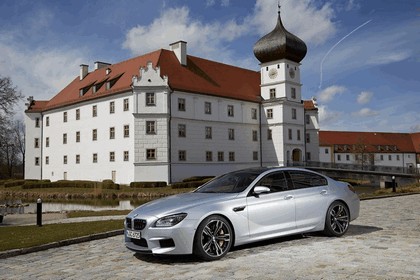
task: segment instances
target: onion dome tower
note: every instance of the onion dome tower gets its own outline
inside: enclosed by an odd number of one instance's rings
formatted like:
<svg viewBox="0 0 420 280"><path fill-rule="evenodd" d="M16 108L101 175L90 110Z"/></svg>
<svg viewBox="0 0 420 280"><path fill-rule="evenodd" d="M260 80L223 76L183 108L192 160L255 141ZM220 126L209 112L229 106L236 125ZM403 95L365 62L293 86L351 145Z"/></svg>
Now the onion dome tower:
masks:
<svg viewBox="0 0 420 280"><path fill-rule="evenodd" d="M306 44L300 39L286 30L282 23L280 13L280 7L279 5L278 19L275 28L256 42L253 49L255 57L260 61L261 73L261 88L263 127L262 132L267 131L268 137L262 136L262 164L267 166L274 165L278 165L283 166L291 164L300 164L310 157L306 150L305 114L301 94L300 71L300 64L307 52Z"/></svg>
<svg viewBox="0 0 420 280"><path fill-rule="evenodd" d="M278 18L276 27L269 33L258 40L254 46L254 54L258 60L262 63L283 59L287 59L299 63L305 57L307 50L306 44L299 38L286 30L281 21L280 10L278 13Z"/></svg>

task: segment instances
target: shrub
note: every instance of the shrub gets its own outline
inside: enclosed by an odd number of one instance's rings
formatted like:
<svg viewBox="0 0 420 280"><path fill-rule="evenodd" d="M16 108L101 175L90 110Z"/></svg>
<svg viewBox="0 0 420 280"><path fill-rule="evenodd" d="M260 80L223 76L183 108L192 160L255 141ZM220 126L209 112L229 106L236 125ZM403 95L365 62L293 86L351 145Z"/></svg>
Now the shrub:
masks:
<svg viewBox="0 0 420 280"><path fill-rule="evenodd" d="M25 184L25 180L11 180L13 181L8 181L4 183L4 187L6 188L18 186L21 186Z"/></svg>
<svg viewBox="0 0 420 280"><path fill-rule="evenodd" d="M166 187L167 185L167 183L162 181L150 182L146 182L146 181L144 182L131 182L130 185L131 188L155 188Z"/></svg>
<svg viewBox="0 0 420 280"><path fill-rule="evenodd" d="M215 177L213 176L195 176L197 177L193 177L185 179L181 182L172 184L171 186L173 189L188 188L196 188L200 186L213 179ZM197 179L194 181L192 181L193 178Z"/></svg>
<svg viewBox="0 0 420 280"><path fill-rule="evenodd" d="M186 188L196 188L204 183L200 181L196 181L194 182L182 182L171 184L171 188L175 189Z"/></svg>
<svg viewBox="0 0 420 280"><path fill-rule="evenodd" d="M182 182L196 182L205 180L209 181L207 180L214 178L214 176L192 176L194 177L190 177L183 180Z"/></svg>
<svg viewBox="0 0 420 280"><path fill-rule="evenodd" d="M52 186L52 184L50 180L26 180L24 184L22 185L22 189L27 189L44 188L51 188Z"/></svg>
<svg viewBox="0 0 420 280"><path fill-rule="evenodd" d="M116 189L116 190L120 189L120 185L119 184L115 184L112 180L107 179L107 180L102 181L102 188L107 189Z"/></svg>
<svg viewBox="0 0 420 280"><path fill-rule="evenodd" d="M53 182L51 187L56 188L94 188L95 186L95 182L91 181L77 180L73 181L63 180L58 180L60 181Z"/></svg>

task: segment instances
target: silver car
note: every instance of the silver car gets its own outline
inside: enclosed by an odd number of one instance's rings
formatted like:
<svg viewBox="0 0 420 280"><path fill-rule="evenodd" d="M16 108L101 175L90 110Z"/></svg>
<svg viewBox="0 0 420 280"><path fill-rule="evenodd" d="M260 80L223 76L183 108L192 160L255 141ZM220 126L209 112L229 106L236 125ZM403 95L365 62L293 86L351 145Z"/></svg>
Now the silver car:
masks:
<svg viewBox="0 0 420 280"><path fill-rule="evenodd" d="M353 188L347 183L336 181L321 174L304 169L278 168L262 168L241 170L220 176L203 185L193 192L176 195L152 201L135 209L125 219L125 244L127 248L139 253L166 254L194 254L203 260L216 260L225 256L231 247L281 236L310 232L322 231L329 236L341 236L348 230L349 222L358 217L360 201Z"/></svg>

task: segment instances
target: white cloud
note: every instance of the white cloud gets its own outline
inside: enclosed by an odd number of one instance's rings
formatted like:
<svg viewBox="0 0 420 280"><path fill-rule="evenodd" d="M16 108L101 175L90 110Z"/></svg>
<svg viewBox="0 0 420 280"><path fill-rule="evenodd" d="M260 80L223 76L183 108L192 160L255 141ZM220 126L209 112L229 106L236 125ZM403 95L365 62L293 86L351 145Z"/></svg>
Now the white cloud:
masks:
<svg viewBox="0 0 420 280"><path fill-rule="evenodd" d="M332 101L337 94L342 94L346 89L345 87L341 86L333 85L335 86L331 86L321 91L318 95L318 100L325 103Z"/></svg>
<svg viewBox="0 0 420 280"><path fill-rule="evenodd" d="M392 63L402 61L410 57L411 53L409 51L389 50L390 51L385 51L381 53L377 53L377 54L366 61L367 64L374 65L380 65Z"/></svg>
<svg viewBox="0 0 420 280"><path fill-rule="evenodd" d="M276 12L277 2L273 0L257 0L253 13L239 21L233 19L226 22L217 21L206 23L191 17L189 7L170 8L162 11L161 15L148 25L139 25L127 31L123 47L135 55L140 55L161 48L166 48L171 43L181 40L188 41L188 53L195 53L199 56L226 62L233 62L232 55L233 51L226 47L229 43L240 37L251 34L257 34L262 35L268 33L275 25L277 19ZM289 31L296 34L307 43L321 44L335 33L335 27L332 22L333 10L329 4L325 4L319 10L313 1L299 0L289 5L286 1L282 7L282 20L290 27ZM218 5L216 0L206 0L206 6ZM220 6L230 6L230 0L220 0Z"/></svg>
<svg viewBox="0 0 420 280"><path fill-rule="evenodd" d="M123 47L130 50L133 54L138 55L167 46L171 43L181 40L188 42L188 52L191 53L197 52L201 57L212 58L222 60L229 55L229 51L225 49L224 45L243 35L247 30L245 26L237 23L233 20L226 22L203 23L190 17L189 7L183 7L179 8L172 8L166 10L148 26L137 26L128 31L126 37Z"/></svg>
<svg viewBox="0 0 420 280"><path fill-rule="evenodd" d="M360 7L360 3L359 3L354 0L349 0L345 5L345 11L351 11L349 10L359 9Z"/></svg>
<svg viewBox="0 0 420 280"><path fill-rule="evenodd" d="M379 114L380 113L369 108L362 108L361 110L352 113L352 116L359 117L370 117L375 116Z"/></svg>
<svg viewBox="0 0 420 280"><path fill-rule="evenodd" d="M206 7L210 7L215 5L216 1L214 0L206 0Z"/></svg>
<svg viewBox="0 0 420 280"><path fill-rule="evenodd" d="M327 105L319 105L318 107L319 119L321 130L326 130L333 129L338 122L341 118L342 117L342 113L337 111L330 110Z"/></svg>
<svg viewBox="0 0 420 280"><path fill-rule="evenodd" d="M230 0L221 0L221 6L226 7L230 5Z"/></svg>
<svg viewBox="0 0 420 280"><path fill-rule="evenodd" d="M293 1L282 1L281 6L281 16L283 24L288 31L296 35L308 44L321 44L334 35L336 31L336 28L333 22L334 15L334 11L329 3L324 4L321 8L317 8L315 1L301 0L295 0ZM273 7L277 7L277 0L256 0L254 15L252 20L260 35L263 35L271 31L274 28L277 18L276 14L278 10Z"/></svg>
<svg viewBox="0 0 420 280"><path fill-rule="evenodd" d="M78 75L79 71L78 67L85 61L82 56L83 51L62 49L38 50L29 50L19 46L11 42L4 42L0 41L1 65L7 65L7 68L0 66L0 74L3 76L9 76L13 82L25 96L33 96L37 100L49 100Z"/></svg>
<svg viewBox="0 0 420 280"><path fill-rule="evenodd" d="M402 61L408 59L412 59L417 50L415 48L418 46L411 43L412 39L411 34L417 33L416 25L405 22L400 25L396 25L389 28L384 27L374 20L373 20L341 42L327 57L323 66L323 70L329 75L343 73L369 67L388 64ZM321 57L326 54L319 54ZM400 31L404 28L404 32Z"/></svg>
<svg viewBox="0 0 420 280"><path fill-rule="evenodd" d="M412 133L413 132L420 132L420 123L419 123L417 124L416 124L410 127Z"/></svg>
<svg viewBox="0 0 420 280"><path fill-rule="evenodd" d="M373 93L371 92L366 91L362 91L358 96L357 98L357 102L360 104L365 104L369 103L372 97L373 97Z"/></svg>
<svg viewBox="0 0 420 280"><path fill-rule="evenodd" d="M216 0L206 0L206 7L210 7L216 5ZM225 7L229 6L230 4L230 0L220 0L220 6Z"/></svg>

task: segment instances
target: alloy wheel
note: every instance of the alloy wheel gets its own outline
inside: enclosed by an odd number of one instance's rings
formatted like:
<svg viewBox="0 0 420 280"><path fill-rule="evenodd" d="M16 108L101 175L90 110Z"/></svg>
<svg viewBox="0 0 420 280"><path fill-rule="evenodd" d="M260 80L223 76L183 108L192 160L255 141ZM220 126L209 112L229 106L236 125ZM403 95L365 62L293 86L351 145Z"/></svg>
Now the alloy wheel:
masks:
<svg viewBox="0 0 420 280"><path fill-rule="evenodd" d="M211 219L204 227L201 234L201 245L204 252L210 257L217 258L222 256L229 250L231 241L231 231L230 226L223 221L219 219Z"/></svg>
<svg viewBox="0 0 420 280"><path fill-rule="evenodd" d="M331 230L335 233L335 235L339 236L343 234L347 231L349 224L349 214L347 209L343 204L339 203L334 205L330 208L329 215L330 226Z"/></svg>

